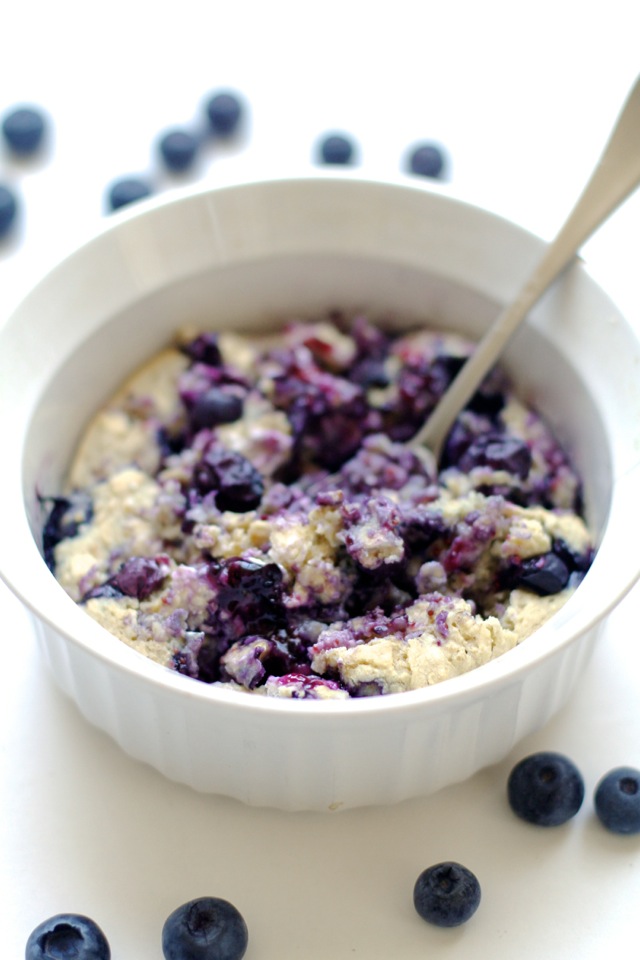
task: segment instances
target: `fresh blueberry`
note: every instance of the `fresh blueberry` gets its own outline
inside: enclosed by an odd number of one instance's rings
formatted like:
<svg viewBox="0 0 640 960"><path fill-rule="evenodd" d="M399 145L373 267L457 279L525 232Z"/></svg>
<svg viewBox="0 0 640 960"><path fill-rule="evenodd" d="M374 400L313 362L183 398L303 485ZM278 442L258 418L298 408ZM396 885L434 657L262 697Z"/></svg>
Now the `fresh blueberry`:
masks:
<svg viewBox="0 0 640 960"><path fill-rule="evenodd" d="M187 170L193 165L198 149L199 143L197 138L187 130L176 129L167 132L159 140L158 147L160 155L165 166L171 171L180 172Z"/></svg>
<svg viewBox="0 0 640 960"><path fill-rule="evenodd" d="M467 868L458 863L450 861L436 864L424 870L415 883L413 897L415 909L423 919L438 926L447 927L459 926L469 920L478 908L481 897L481 888L476 876Z"/></svg>
<svg viewBox="0 0 640 960"><path fill-rule="evenodd" d="M629 767L621 767L612 770L601 779L596 788L594 796L595 811L602 824L610 831L619 834L632 834L640 832L640 770Z"/></svg>
<svg viewBox="0 0 640 960"><path fill-rule="evenodd" d="M14 109L5 116L2 123L2 130L5 141L14 153L26 156L35 153L42 142L45 131L45 120L41 111L33 107L24 106Z"/></svg>
<svg viewBox="0 0 640 960"><path fill-rule="evenodd" d="M245 954L248 942L248 933L246 924L241 914L232 904L223 899L211 897L202 897L188 902L177 908L165 921L162 932L162 948L165 960L240 960Z"/></svg>
<svg viewBox="0 0 640 960"><path fill-rule="evenodd" d="M421 176L432 178L438 178L442 175L444 168L444 157L440 148L434 144L429 143L419 145L414 148L410 154L409 159L409 168L411 173Z"/></svg>
<svg viewBox="0 0 640 960"><path fill-rule="evenodd" d="M533 824L546 827L561 825L576 815L582 804L584 796L584 784L582 776L571 760L561 754L552 752L540 752L524 758L514 767L509 776L507 789L509 803L513 811L521 818Z"/></svg>
<svg viewBox="0 0 640 960"><path fill-rule="evenodd" d="M243 400L235 394L229 393L213 386L197 398L190 412L191 421L196 429L209 428L218 424L234 422L241 417L243 409Z"/></svg>
<svg viewBox="0 0 640 960"><path fill-rule="evenodd" d="M235 132L242 115L242 106L239 98L231 92L219 92L210 98L206 104L206 109L209 125L213 133L219 136L228 136Z"/></svg>
<svg viewBox="0 0 640 960"><path fill-rule="evenodd" d="M44 921L33 930L27 941L24 960L109 960L111 954L108 942L102 931L93 920L85 916L74 914L58 914Z"/></svg>
<svg viewBox="0 0 640 960"><path fill-rule="evenodd" d="M7 234L14 223L18 207L16 196L10 188L0 183L0 239Z"/></svg>
<svg viewBox="0 0 640 960"><path fill-rule="evenodd" d="M137 178L131 177L121 179L116 181L110 186L107 199L110 211L114 211L129 204L146 198L150 196L152 192L150 185L144 180Z"/></svg>
<svg viewBox="0 0 640 960"><path fill-rule="evenodd" d="M345 165L351 163L354 152L354 148L352 143L347 137L337 134L333 134L324 138L319 145L319 157L321 162L326 164Z"/></svg>

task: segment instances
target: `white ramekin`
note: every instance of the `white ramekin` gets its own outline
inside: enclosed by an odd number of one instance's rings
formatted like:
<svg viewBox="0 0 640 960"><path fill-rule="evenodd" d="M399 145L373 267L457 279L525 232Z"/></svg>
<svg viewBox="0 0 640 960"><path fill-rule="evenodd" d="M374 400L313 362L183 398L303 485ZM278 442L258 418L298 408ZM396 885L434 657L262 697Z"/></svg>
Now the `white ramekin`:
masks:
<svg viewBox="0 0 640 960"><path fill-rule="evenodd" d="M639 576L640 560L636 550L640 477L640 343L617 309L577 262L535 309L504 358L523 394L549 418L584 478L587 516L599 546L594 564L574 596L552 620L512 652L462 677L417 692L343 702L282 701L218 690L155 665L111 636L68 598L44 564L39 547L42 524L39 496L57 493L82 426L127 374L186 323L260 331L294 316L313 316L330 308L357 309L404 326L424 322L478 337L542 253L542 243L516 226L415 181L383 182L329 174L184 191L124 211L44 278L0 329L0 432L4 456L0 517L0 574L33 613L43 653L58 683L77 703L85 717L111 735L130 755L197 789L285 809L325 810L398 801L437 790L503 758L518 740L543 725L568 698L592 650L600 622Z"/></svg>

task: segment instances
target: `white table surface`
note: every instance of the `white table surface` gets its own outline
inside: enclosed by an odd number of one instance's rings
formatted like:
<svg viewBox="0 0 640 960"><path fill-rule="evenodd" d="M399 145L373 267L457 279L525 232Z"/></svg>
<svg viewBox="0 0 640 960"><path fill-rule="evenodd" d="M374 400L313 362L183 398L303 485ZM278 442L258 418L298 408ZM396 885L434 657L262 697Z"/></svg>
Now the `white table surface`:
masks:
<svg viewBox="0 0 640 960"><path fill-rule="evenodd" d="M420 958L436 954L456 958L598 958L614 956L637 934L637 906L640 901L640 838L619 838L605 832L593 817L591 797L597 779L615 765L640 765L640 645L637 589L613 613L579 690L561 714L498 766L428 799L334 815L287 814L246 808L238 802L196 794L132 760L86 722L54 686L40 660L28 616L4 586L0 586L2 665L0 680L0 929L3 957L21 958L29 931L41 920L62 910L86 913L102 924L116 960L160 959L160 927L171 909L195 895L226 896L242 910L250 929L250 960ZM152 143L163 129L194 121L207 94L228 87L243 94L250 114L241 140L208 155L195 177L280 174L310 169L315 141L326 130L341 129L356 138L362 172L395 176L410 145L425 138L445 145L451 161L446 190L516 221L550 239L583 186L639 68L635 5L630 2L446 3L256 2L154 4L23 0L4 9L0 63L0 113L21 102L41 104L51 118L52 138L43 158L19 165L0 149L0 180L13 184L21 196L23 216L14 237L0 245L0 322L40 274L91 233L104 217L103 197L109 181L124 174L148 174L166 191L173 181L159 176ZM576 820L556 830L537 830L516 820L505 803L505 780L514 762L527 752L547 747L571 755L584 773L588 796ZM640 286L637 269L640 196L635 196L583 249L588 268L635 324L640 324ZM416 916L410 900L420 870L441 859L457 859L476 871L484 891L481 907L469 925L449 932L431 928ZM637 518L629 547L638 541Z"/></svg>

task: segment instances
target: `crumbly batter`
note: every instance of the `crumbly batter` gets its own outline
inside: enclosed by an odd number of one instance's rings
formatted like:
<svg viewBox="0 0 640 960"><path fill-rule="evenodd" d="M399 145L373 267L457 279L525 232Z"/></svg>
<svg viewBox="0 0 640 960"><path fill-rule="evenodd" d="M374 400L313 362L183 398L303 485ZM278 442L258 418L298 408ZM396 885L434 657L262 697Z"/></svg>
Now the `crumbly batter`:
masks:
<svg viewBox="0 0 640 960"><path fill-rule="evenodd" d="M45 556L66 592L114 635L163 666L208 683L263 695L298 698L343 698L402 692L446 680L498 657L525 639L566 601L590 565L594 549L581 515L580 482L564 452L540 417L520 401L500 370L490 374L459 418L448 441L439 473L430 452L407 445L472 348L461 338L425 330L392 336L363 316L325 320L289 323L277 338L186 332L133 376L90 424L79 446L62 496L51 499L44 537Z"/></svg>

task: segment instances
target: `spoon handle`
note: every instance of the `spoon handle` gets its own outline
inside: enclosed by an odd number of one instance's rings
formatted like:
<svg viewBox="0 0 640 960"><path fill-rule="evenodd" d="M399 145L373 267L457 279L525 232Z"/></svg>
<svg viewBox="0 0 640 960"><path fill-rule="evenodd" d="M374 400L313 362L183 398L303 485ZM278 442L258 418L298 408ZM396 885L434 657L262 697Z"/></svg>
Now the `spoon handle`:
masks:
<svg viewBox="0 0 640 960"><path fill-rule="evenodd" d="M532 307L573 258L583 243L633 191L640 182L640 76L630 93L614 127L596 168L565 223L512 303L502 310L442 397L426 422L411 440L411 446L426 445L439 458L445 440L456 418L500 355L505 345Z"/></svg>

